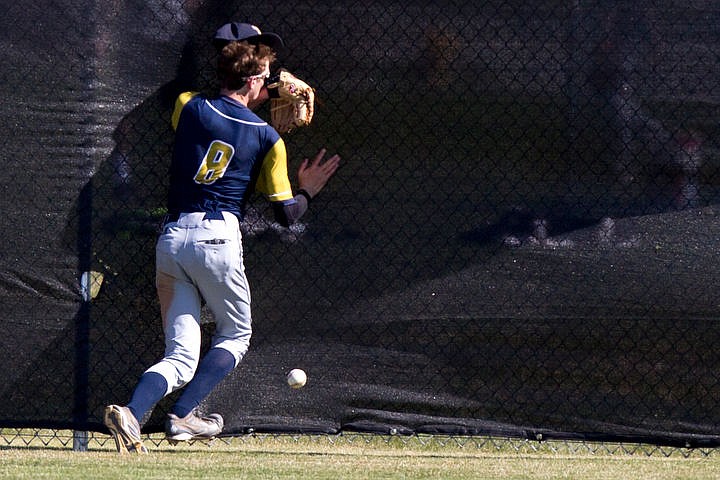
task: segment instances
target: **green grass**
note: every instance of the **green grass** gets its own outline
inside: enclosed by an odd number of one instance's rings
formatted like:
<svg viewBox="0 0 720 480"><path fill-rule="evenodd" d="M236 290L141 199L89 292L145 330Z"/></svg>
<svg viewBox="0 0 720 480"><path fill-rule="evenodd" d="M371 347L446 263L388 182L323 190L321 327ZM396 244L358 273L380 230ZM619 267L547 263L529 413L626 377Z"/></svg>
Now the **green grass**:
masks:
<svg viewBox="0 0 720 480"><path fill-rule="evenodd" d="M711 451L696 451L633 446L593 448L585 444L502 441L487 439L429 439L356 435L345 437L252 436L172 447L164 442L146 442L152 452L146 456L117 455L107 436L97 435L87 452L73 452L67 443L34 441L18 446L14 441L0 449L0 478L65 479L139 479L276 479L280 478L325 479L580 479L691 479L716 478L720 467L720 458Z"/></svg>

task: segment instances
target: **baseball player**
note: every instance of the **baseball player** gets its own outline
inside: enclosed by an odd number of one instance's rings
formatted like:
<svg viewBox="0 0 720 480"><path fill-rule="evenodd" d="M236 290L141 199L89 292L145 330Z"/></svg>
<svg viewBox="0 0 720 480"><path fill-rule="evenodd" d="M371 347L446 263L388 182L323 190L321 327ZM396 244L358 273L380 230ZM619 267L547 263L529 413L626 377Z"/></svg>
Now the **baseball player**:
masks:
<svg viewBox="0 0 720 480"><path fill-rule="evenodd" d="M245 23L231 23L219 28L214 39L219 51L217 74L220 86L219 95L211 97L188 92L178 97L172 119L176 137L169 178L168 214L156 245L156 282L165 336L165 354L163 359L146 370L139 380L128 405L110 405L105 408L104 422L114 438L119 452L147 453L141 440L140 421L164 396L185 387L166 420L166 436L172 442L213 437L221 433L224 420L220 414L200 415L196 409L217 384L237 366L247 351L251 335L250 293L244 269L239 223L242 219L248 196L254 190L262 192L271 203L277 221L288 227L305 213L313 197L318 194L337 170L340 159L337 154L325 159L326 149L321 149L311 160L305 159L298 169L298 189L294 195L288 176L285 144L276 130L252 112L251 108L269 97L264 86L277 50L284 45L280 37ZM200 315L203 300L214 314L216 325L209 352L200 360L201 337Z"/></svg>

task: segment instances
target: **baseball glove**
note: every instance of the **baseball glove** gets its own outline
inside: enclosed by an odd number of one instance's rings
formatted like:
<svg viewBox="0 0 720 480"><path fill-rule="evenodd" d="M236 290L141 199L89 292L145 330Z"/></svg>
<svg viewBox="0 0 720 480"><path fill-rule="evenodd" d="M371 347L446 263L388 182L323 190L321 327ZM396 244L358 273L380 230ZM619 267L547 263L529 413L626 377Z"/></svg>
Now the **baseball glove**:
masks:
<svg viewBox="0 0 720 480"><path fill-rule="evenodd" d="M296 77L287 70L281 69L277 75L268 79L267 87L270 98L270 109L271 125L280 133L286 133L295 128L309 125L312 121L314 110L314 90L305 82Z"/></svg>

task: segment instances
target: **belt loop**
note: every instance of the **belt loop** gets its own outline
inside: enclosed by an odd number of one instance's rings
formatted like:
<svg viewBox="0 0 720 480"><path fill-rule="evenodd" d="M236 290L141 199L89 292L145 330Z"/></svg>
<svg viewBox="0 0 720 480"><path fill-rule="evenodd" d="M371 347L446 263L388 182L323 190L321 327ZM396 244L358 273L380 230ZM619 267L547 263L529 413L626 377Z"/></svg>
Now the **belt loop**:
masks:
<svg viewBox="0 0 720 480"><path fill-rule="evenodd" d="M157 227L158 233L163 233L165 226L169 223L177 222L179 220L180 214L173 214L169 213L165 215L164 215L161 220Z"/></svg>
<svg viewBox="0 0 720 480"><path fill-rule="evenodd" d="M204 216L203 220L224 220L224 216L223 216L222 212L206 212Z"/></svg>
<svg viewBox="0 0 720 480"><path fill-rule="evenodd" d="M164 230L165 225L168 223L169 218L169 214L165 214L155 228L158 234L162 234Z"/></svg>

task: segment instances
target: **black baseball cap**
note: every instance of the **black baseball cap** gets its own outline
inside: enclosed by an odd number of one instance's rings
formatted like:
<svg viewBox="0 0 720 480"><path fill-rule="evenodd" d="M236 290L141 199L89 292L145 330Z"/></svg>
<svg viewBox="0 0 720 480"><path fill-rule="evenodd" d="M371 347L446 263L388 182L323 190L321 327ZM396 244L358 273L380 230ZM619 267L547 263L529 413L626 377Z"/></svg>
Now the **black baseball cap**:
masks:
<svg viewBox="0 0 720 480"><path fill-rule="evenodd" d="M263 32L256 26L248 23L232 22L224 25L217 30L212 43L219 49L223 48L229 41L246 41L252 44L263 44L268 46L277 52L284 46L284 43L279 35L267 32Z"/></svg>

